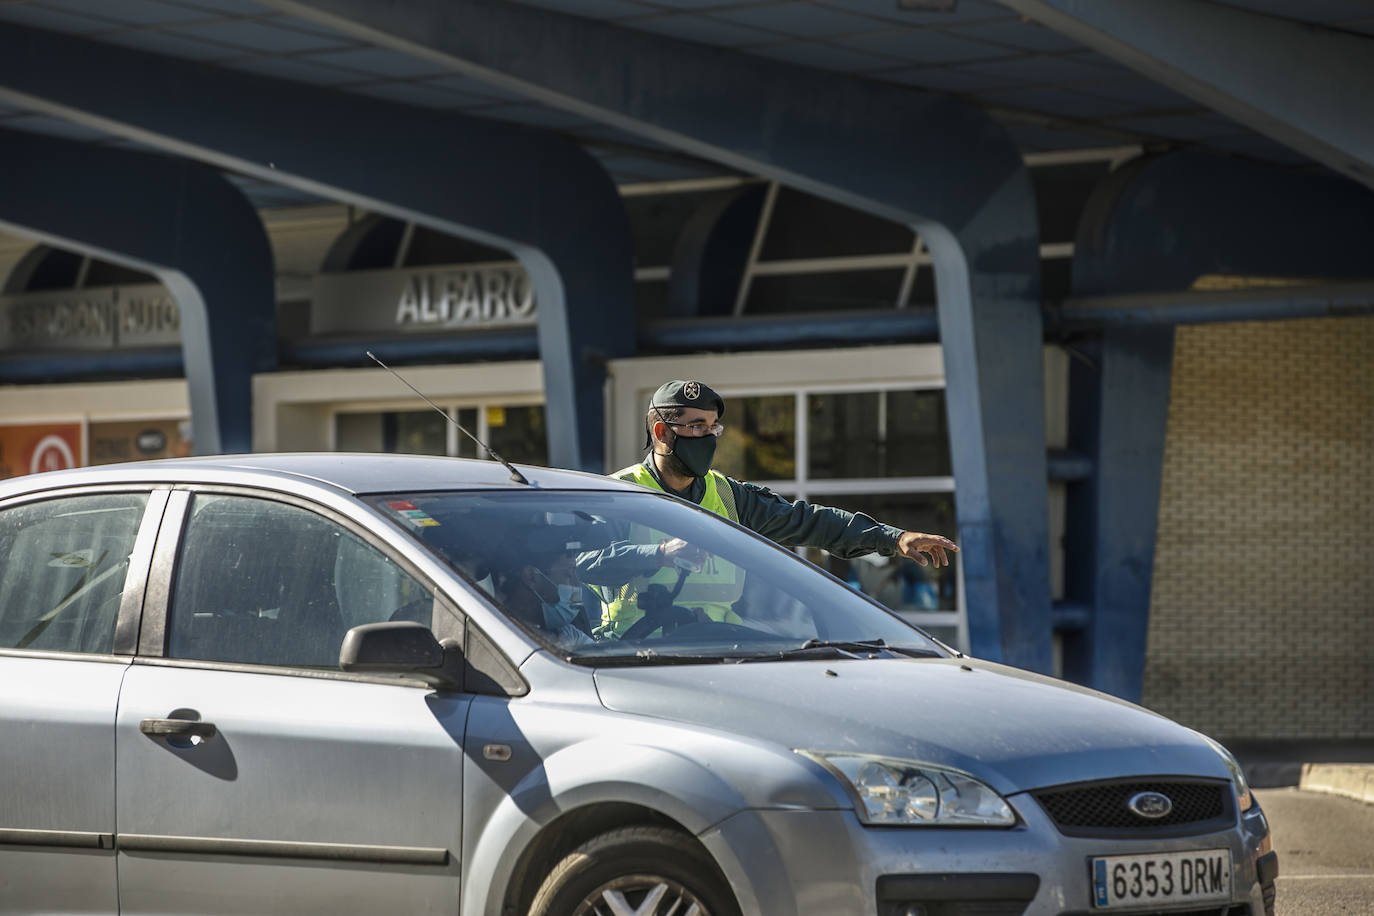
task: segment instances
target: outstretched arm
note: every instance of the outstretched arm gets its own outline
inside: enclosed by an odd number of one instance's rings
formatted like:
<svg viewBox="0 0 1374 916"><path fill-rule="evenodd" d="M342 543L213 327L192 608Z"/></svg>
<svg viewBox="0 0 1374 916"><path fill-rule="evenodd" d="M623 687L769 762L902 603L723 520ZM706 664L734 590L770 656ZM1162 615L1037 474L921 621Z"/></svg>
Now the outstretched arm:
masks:
<svg viewBox="0 0 1374 916"><path fill-rule="evenodd" d="M863 513L852 513L842 509L788 500L763 487L730 479L742 525L787 547L804 546L826 549L835 556L847 559L872 553L909 557L922 565L949 565L948 552L959 550L952 541L942 536L906 531L882 523Z"/></svg>

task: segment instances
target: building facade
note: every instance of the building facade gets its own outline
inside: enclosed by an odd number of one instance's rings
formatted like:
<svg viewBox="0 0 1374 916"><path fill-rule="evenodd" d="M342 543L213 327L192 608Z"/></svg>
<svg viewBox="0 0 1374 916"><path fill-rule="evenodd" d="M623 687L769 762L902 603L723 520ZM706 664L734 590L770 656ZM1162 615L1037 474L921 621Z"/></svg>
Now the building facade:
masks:
<svg viewBox="0 0 1374 916"><path fill-rule="evenodd" d="M37 0L0 8L0 147L11 179L0 192L0 474L214 450L365 450L481 457L480 449L368 357L374 352L508 459L605 472L639 459L645 398L666 377L701 377L731 404L717 467L791 497L865 510L894 525L955 534L963 547L953 568L932 574L907 561L810 559L955 646L1143 701L1188 723L1226 737L1369 737L1369 576L1349 550L1369 533L1369 244L1374 238L1368 149L1345 81L1371 71L1367 22L1346 6L1181 0L1170 15L1148 4L970 0L937 6L830 0L755 9L664 8L631 0L515 4L414 0L415 17L345 0L114 0L97 13ZM1268 93L1243 77L1279 58L1299 77ZM1298 646L1361 675L1343 678L1295 671ZM1231 49L1222 61L1178 54L1194 39Z"/></svg>

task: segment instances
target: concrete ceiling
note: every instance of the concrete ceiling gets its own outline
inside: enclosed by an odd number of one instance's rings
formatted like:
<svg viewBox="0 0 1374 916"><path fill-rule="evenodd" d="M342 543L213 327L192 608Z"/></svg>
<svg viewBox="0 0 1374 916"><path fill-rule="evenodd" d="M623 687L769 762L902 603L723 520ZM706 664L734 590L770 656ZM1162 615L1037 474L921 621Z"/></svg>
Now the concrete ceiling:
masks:
<svg viewBox="0 0 1374 916"><path fill-rule="evenodd" d="M525 5L869 80L956 95L1002 121L1027 154L1120 145L1200 147L1285 165L1311 166L1305 157L990 0L960 0L951 12L906 11L894 0L766 0L762 2L716 2L705 0L527 0ZM445 65L374 45L247 0L0 0L0 20L292 81L433 109L544 127L576 139L599 158L620 185L726 175L724 168L573 114L549 108L451 70ZM1233 0L1229 5L1329 28L1374 35L1374 0ZM14 107L0 106L0 127L47 133L97 143L136 145L93 129ZM300 192L255 179L235 178L260 208L314 202Z"/></svg>

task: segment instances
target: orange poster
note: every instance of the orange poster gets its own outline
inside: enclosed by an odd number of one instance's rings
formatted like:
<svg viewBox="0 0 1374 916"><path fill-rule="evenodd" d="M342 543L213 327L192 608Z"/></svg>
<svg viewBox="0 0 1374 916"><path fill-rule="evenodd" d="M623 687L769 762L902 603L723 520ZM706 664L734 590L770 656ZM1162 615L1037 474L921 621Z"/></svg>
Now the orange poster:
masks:
<svg viewBox="0 0 1374 916"><path fill-rule="evenodd" d="M32 473L76 467L80 465L82 452L82 425L78 423L28 425L0 425L0 479Z"/></svg>

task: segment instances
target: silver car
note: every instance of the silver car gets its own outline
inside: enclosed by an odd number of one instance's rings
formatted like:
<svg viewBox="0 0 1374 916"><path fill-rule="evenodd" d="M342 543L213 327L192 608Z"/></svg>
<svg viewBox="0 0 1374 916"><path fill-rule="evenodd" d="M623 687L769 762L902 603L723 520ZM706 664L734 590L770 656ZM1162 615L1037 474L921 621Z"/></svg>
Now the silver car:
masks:
<svg viewBox="0 0 1374 916"><path fill-rule="evenodd" d="M1268 915L1277 866L1264 818L1232 756L1208 738L1134 705L1035 674L961 656L795 555L683 501L592 475L523 467L523 483L494 462L415 457L326 454L239 456L133 464L25 477L0 484L0 912L168 914L762 914L769 916L1056 916L1113 913Z"/></svg>

